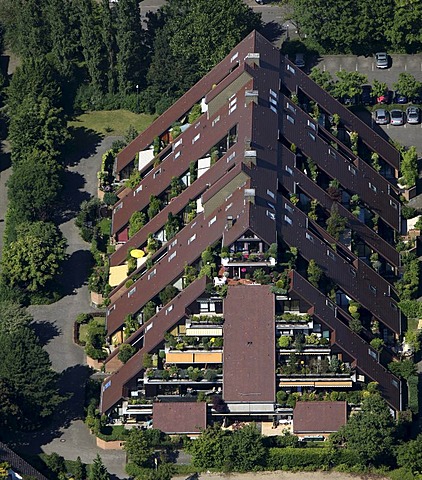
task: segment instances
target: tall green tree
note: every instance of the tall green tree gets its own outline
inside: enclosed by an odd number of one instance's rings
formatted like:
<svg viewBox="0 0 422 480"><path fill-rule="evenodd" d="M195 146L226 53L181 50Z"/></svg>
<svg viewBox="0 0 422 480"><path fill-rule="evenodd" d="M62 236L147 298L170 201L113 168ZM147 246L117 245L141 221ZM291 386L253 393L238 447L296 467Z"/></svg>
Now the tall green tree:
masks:
<svg viewBox="0 0 422 480"><path fill-rule="evenodd" d="M416 79L413 75L406 72L400 72L397 82L393 84L393 88L402 94L410 98L422 92L422 82L416 80Z"/></svg>
<svg viewBox="0 0 422 480"><path fill-rule="evenodd" d="M17 222L45 220L51 217L57 206L57 200L61 189L60 174L61 170L59 166L48 158L48 156L39 152L34 152L35 158L29 157L19 163L15 168L8 182L8 193L10 204Z"/></svg>
<svg viewBox="0 0 422 480"><path fill-rule="evenodd" d="M117 88L117 82L115 69L116 61L116 50L117 52L115 29L115 24L109 0L100 0L100 9L101 37L106 51L107 63L107 87L108 93L112 94L116 92Z"/></svg>
<svg viewBox="0 0 422 480"><path fill-rule="evenodd" d="M362 93L362 85L367 83L367 79L366 75L360 73L355 71L348 72L344 70L336 73L336 76L340 79L336 83L333 88L333 95L339 98L346 96L352 98Z"/></svg>
<svg viewBox="0 0 422 480"><path fill-rule="evenodd" d="M142 40L143 34L141 26L140 10L138 0L120 0L116 5L116 36L117 54L116 59L118 90L120 94L127 95L136 92L136 85L141 85L144 81L145 73L145 65L143 60L144 52Z"/></svg>
<svg viewBox="0 0 422 480"><path fill-rule="evenodd" d="M23 327L27 326L31 323L33 319L26 309L19 304L6 301L8 302L0 302L0 331L9 334L13 334L18 331Z"/></svg>
<svg viewBox="0 0 422 480"><path fill-rule="evenodd" d="M61 270L61 265L65 257L66 241L60 231L54 224L45 222L36 222L32 223L23 223L17 227L17 240L11 243L4 252L2 260L2 277L6 285L19 288L27 292L36 292L46 287L48 283L57 277Z"/></svg>
<svg viewBox="0 0 422 480"><path fill-rule="evenodd" d="M376 465L384 462L391 455L394 439L396 425L387 405L379 393L372 393L363 400L361 410L350 417L348 423L332 436L333 445L345 444L348 449L358 454L363 465Z"/></svg>
<svg viewBox="0 0 422 480"><path fill-rule="evenodd" d="M421 27L422 9L422 3L417 0L404 1L400 0L395 2L394 13L390 24L386 31L386 37L390 41L393 51L411 53L420 52L422 47L422 31Z"/></svg>
<svg viewBox="0 0 422 480"><path fill-rule="evenodd" d="M262 436L255 424L250 424L234 432L230 439L229 455L232 466L235 471L251 471L264 464L266 456L266 450L263 444Z"/></svg>
<svg viewBox="0 0 422 480"><path fill-rule="evenodd" d="M214 424L203 431L199 438L192 442L189 448L189 452L192 456L192 462L194 466L200 469L217 468L224 468L227 460L228 444L230 434L222 429L218 424Z"/></svg>
<svg viewBox="0 0 422 480"><path fill-rule="evenodd" d="M109 480L110 477L105 466L104 465L100 456L98 453L90 469L88 480Z"/></svg>
<svg viewBox="0 0 422 480"><path fill-rule="evenodd" d="M12 399L17 409L21 412L22 420L19 425L20 430L39 426L42 421L53 413L62 400L57 391L57 375L52 369L48 354L40 345L38 339L32 329L28 327L22 327L12 334L0 329L0 349L2 353L2 362L0 362L0 381L6 382L14 393Z"/></svg>
<svg viewBox="0 0 422 480"><path fill-rule="evenodd" d="M141 430L135 429L131 429L128 437L125 443L124 448L127 453L128 462L134 464L138 467L145 467L147 466L153 452L153 450L149 444L147 438L146 432Z"/></svg>

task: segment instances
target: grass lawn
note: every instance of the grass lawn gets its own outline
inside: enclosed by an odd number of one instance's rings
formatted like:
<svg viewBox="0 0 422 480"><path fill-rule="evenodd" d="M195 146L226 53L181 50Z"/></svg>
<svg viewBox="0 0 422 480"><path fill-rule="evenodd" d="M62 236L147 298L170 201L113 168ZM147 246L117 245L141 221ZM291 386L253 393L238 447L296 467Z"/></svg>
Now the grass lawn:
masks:
<svg viewBox="0 0 422 480"><path fill-rule="evenodd" d="M126 110L115 110L111 111L94 111L82 114L68 123L69 127L79 128L80 127L93 131L103 136L112 135L119 136L123 136L130 125L134 126L137 131L141 132L149 126L156 117L155 115L140 114L136 114Z"/></svg>
<svg viewBox="0 0 422 480"><path fill-rule="evenodd" d="M79 327L79 341L83 344L87 342L88 324L86 323L84 324L80 324ZM96 317L94 316L93 320L90 320L97 323L98 324L105 326L105 317Z"/></svg>

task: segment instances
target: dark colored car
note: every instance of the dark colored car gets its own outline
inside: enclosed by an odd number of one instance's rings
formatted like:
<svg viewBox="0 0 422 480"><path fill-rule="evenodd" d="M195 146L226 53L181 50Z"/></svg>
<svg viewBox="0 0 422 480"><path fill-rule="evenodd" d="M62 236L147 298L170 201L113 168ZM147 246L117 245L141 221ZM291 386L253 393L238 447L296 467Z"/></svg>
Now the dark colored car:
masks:
<svg viewBox="0 0 422 480"><path fill-rule="evenodd" d="M422 94L418 94L416 95L411 98L411 102L414 104L422 104Z"/></svg>
<svg viewBox="0 0 422 480"><path fill-rule="evenodd" d="M376 110L375 111L374 117L375 119L375 123L382 125L388 124L390 121L390 116L388 111L384 109L378 109Z"/></svg>
<svg viewBox="0 0 422 480"><path fill-rule="evenodd" d="M370 85L363 85L362 88L361 99L361 103L365 105L372 105L374 102L374 98L372 94L372 86Z"/></svg>
<svg viewBox="0 0 422 480"><path fill-rule="evenodd" d="M394 103L400 104L404 104L408 103L408 97L396 91L395 94L394 99Z"/></svg>

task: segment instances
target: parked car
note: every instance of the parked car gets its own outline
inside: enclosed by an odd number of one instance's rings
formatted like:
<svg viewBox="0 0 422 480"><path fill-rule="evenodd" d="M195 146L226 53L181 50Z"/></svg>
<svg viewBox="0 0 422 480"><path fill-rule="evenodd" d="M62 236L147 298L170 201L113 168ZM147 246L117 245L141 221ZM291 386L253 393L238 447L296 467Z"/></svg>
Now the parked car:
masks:
<svg viewBox="0 0 422 480"><path fill-rule="evenodd" d="M377 97L377 103L382 104L387 104L391 103L393 94L393 92L389 90L388 90L381 95Z"/></svg>
<svg viewBox="0 0 422 480"><path fill-rule="evenodd" d="M408 97L402 94L397 91L395 93L393 102L399 104L404 104L408 103Z"/></svg>
<svg viewBox="0 0 422 480"><path fill-rule="evenodd" d="M375 54L376 62L376 67L380 69L383 69L388 68L389 64L389 58L387 53L385 52L379 52Z"/></svg>
<svg viewBox="0 0 422 480"><path fill-rule="evenodd" d="M295 55L295 59L294 61L295 65L301 68L302 68L305 66L305 62L304 55L303 53L296 53Z"/></svg>
<svg viewBox="0 0 422 480"><path fill-rule="evenodd" d="M363 85L362 88L361 99L361 103L365 105L372 105L374 102L374 98L372 94L372 86L370 85Z"/></svg>
<svg viewBox="0 0 422 480"><path fill-rule="evenodd" d="M391 125L397 125L395 126L403 125L405 122L405 114L403 111L396 109L392 110L391 110L390 114L391 118L391 122L390 120Z"/></svg>
<svg viewBox="0 0 422 480"><path fill-rule="evenodd" d="M376 110L375 111L375 123L382 125L388 124L390 121L390 115L388 111L384 109L378 109Z"/></svg>
<svg viewBox="0 0 422 480"><path fill-rule="evenodd" d="M407 123L412 124L419 124L420 122L420 109L417 107L408 107L406 110Z"/></svg>
<svg viewBox="0 0 422 480"><path fill-rule="evenodd" d="M422 94L418 94L416 95L411 98L411 102L414 104L422 104Z"/></svg>

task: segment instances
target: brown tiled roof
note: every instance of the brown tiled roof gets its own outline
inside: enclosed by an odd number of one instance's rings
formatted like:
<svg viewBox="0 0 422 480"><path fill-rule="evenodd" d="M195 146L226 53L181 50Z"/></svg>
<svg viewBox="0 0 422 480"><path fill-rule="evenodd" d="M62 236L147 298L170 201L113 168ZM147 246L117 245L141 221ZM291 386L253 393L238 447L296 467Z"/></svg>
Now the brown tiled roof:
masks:
<svg viewBox="0 0 422 480"><path fill-rule="evenodd" d="M197 433L206 428L207 406L206 402L177 402L157 403L153 404L153 427L169 434L176 433Z"/></svg>
<svg viewBox="0 0 422 480"><path fill-rule="evenodd" d="M310 402L297 402L293 414L293 429L294 433L329 433L338 431L340 427L346 424L347 420L347 402L339 401L332 402L320 401L314 401Z"/></svg>
<svg viewBox="0 0 422 480"><path fill-rule="evenodd" d="M224 328L223 399L228 402L275 402L275 297L269 286L261 285L241 285L229 287L227 296L224 302Z"/></svg>
<svg viewBox="0 0 422 480"><path fill-rule="evenodd" d="M19 474L33 477L39 480L48 480L45 476L40 473L33 467L17 454L6 445L0 441L0 462L7 462L11 466L12 470Z"/></svg>

